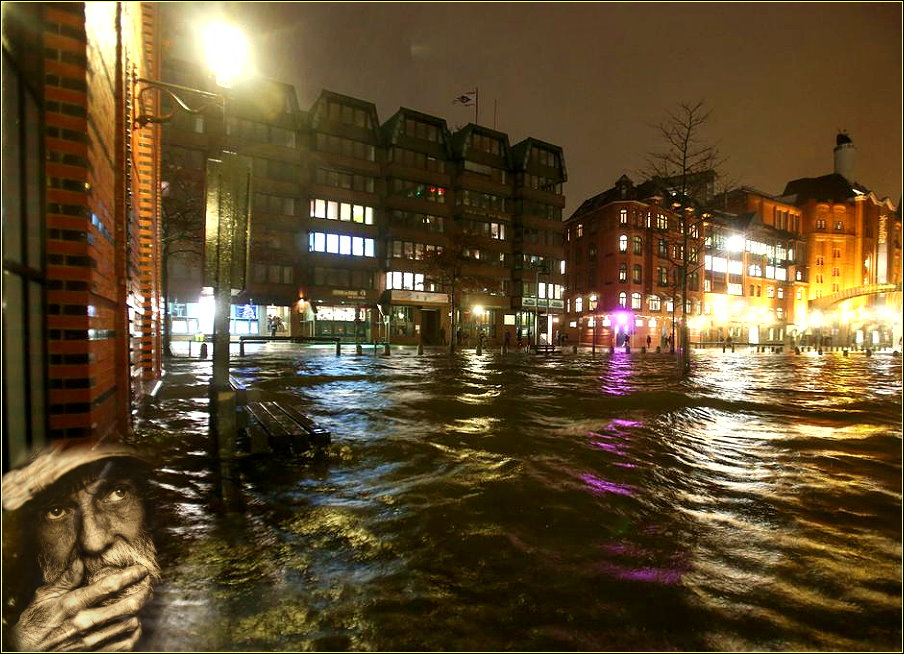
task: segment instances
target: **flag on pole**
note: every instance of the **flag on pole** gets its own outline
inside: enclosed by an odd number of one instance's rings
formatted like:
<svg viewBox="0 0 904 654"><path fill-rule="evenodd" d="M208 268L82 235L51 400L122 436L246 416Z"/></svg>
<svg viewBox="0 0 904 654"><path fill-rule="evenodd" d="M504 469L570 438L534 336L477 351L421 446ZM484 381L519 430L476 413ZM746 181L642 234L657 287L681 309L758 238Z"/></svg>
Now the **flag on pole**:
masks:
<svg viewBox="0 0 904 654"><path fill-rule="evenodd" d="M476 103L477 91L474 91L470 91L458 96L453 100L453 104L462 104L465 106L472 106Z"/></svg>

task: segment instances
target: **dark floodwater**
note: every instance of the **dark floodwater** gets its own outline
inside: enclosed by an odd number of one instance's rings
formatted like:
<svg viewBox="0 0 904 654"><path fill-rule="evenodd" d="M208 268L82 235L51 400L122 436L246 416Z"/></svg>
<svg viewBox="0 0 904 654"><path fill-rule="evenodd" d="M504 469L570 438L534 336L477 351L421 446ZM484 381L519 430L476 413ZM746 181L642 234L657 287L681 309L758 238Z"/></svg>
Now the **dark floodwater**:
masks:
<svg viewBox="0 0 904 654"><path fill-rule="evenodd" d="M328 460L306 464L269 457L241 462L242 509L228 514L212 507L214 483L205 452L207 363L175 362L161 398L142 426L138 439L162 449L168 461L161 474L170 524L162 547L166 581L157 594L159 614L152 647L177 650L896 650L901 646L902 500L901 362L887 353L874 356L696 353L693 376L681 381L668 355L560 356L446 354L397 349L391 357L336 355L330 350L270 344L234 362L234 375L277 398L292 398L334 435Z"/></svg>

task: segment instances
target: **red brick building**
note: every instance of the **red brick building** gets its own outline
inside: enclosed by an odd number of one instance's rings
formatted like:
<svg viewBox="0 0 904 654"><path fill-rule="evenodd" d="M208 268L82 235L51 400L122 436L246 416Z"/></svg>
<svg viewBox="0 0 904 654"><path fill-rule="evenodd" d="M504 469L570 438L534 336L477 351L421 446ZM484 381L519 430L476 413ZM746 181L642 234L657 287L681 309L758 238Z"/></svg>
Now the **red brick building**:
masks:
<svg viewBox="0 0 904 654"><path fill-rule="evenodd" d="M570 341L591 344L595 335L597 346L622 345L626 343L639 347L646 345L648 336L652 347L668 345L668 339L673 338L673 321L677 324L682 315L680 302L683 289L680 271L685 259L683 251L685 242L681 232L682 221L687 225L688 316L700 314L702 296L703 228L692 209L680 207L669 190L651 182L635 186L627 176L622 176L612 188L585 201L565 223L566 286L570 291L566 309Z"/></svg>
<svg viewBox="0 0 904 654"><path fill-rule="evenodd" d="M134 132L134 77L156 77L156 12L150 3L87 2L83 3L5 3L3 7L3 205L9 239L4 235L4 319L3 390L4 470L19 463L29 447L60 437L118 437L130 428L131 415L148 382L160 377L159 322L159 174L158 129L151 127Z"/></svg>

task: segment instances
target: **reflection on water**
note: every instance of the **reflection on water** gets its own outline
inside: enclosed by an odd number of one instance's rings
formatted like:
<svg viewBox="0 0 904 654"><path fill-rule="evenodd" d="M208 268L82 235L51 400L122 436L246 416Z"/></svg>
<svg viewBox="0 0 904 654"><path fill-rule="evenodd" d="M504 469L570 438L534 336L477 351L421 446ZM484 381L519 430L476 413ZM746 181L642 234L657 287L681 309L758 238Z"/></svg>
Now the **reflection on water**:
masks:
<svg viewBox="0 0 904 654"><path fill-rule="evenodd" d="M271 397L294 402L334 434L330 457L309 464L275 457L242 460L231 474L239 484L241 505L231 513L217 504L206 448L205 396L209 363L185 361L175 363L164 395L146 419L137 438L160 449L167 461L159 477L169 524L162 548L168 582L158 590L154 647L166 649L430 650L895 649L901 638L901 366L889 356L859 357L697 353L691 378L680 380L668 355L537 356L493 353L426 354L400 349L390 357L337 357L330 351L267 344L234 364L234 375Z"/></svg>

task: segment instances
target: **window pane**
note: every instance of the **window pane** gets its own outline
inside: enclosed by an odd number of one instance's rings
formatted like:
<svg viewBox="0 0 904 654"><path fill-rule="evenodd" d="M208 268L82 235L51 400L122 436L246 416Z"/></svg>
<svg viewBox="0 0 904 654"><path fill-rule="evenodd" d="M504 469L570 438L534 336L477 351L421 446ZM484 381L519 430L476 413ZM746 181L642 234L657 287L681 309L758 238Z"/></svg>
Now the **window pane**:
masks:
<svg viewBox="0 0 904 654"><path fill-rule="evenodd" d="M329 201L327 205L327 218L331 220L338 220L338 203L333 201Z"/></svg>
<svg viewBox="0 0 904 654"><path fill-rule="evenodd" d="M351 255L351 237L347 235L340 235L339 240L339 253L345 255Z"/></svg>
<svg viewBox="0 0 904 654"><path fill-rule="evenodd" d="M339 238L337 234L326 234L326 251L329 253L339 253Z"/></svg>
<svg viewBox="0 0 904 654"><path fill-rule="evenodd" d="M370 257L374 257L374 243L373 239L367 238L369 239L365 239L365 256Z"/></svg>
<svg viewBox="0 0 904 654"><path fill-rule="evenodd" d="M314 233L314 250L320 252L326 251L325 240L325 233Z"/></svg>

